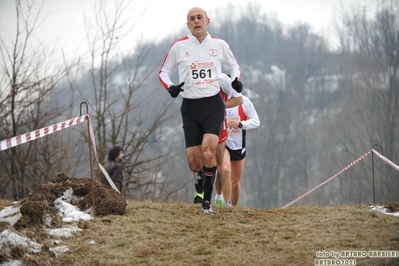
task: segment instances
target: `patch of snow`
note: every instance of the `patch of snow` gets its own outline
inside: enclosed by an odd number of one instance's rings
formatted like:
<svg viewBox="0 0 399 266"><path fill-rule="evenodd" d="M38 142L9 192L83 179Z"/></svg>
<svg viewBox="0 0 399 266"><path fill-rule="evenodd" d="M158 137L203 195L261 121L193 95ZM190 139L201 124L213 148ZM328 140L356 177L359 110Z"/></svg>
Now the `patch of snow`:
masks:
<svg viewBox="0 0 399 266"><path fill-rule="evenodd" d="M61 237L72 237L74 232L75 233L83 230L79 228L78 229L77 225L73 225L69 227L58 228L50 229L46 229L47 233L51 235Z"/></svg>
<svg viewBox="0 0 399 266"><path fill-rule="evenodd" d="M70 188L60 197L54 201L54 205L58 210L58 214L62 217L62 221L67 223L76 222L80 220L88 221L92 219L91 212L91 208L84 211L78 210L80 209L72 204L77 204L84 198L73 195L73 190ZM28 248L31 252L36 253L41 252L41 244L31 240L24 236L19 234L19 232L13 232L5 228L0 234L0 249L9 252L9 249L15 246L22 246ZM48 214L44 214L42 218L45 229L48 233L50 235L58 237L69 237L82 230L75 224L67 224L60 228L51 228L52 217ZM7 207L0 211L0 222L8 222L12 226L21 218L20 207L13 206ZM64 245L49 248L56 256L58 256L70 250L68 246ZM15 260L17 261L2 262L2 265L16 266L23 265L21 261ZM58 243L55 239L53 243ZM18 201L13 204L17 205ZM58 241L59 243L63 241Z"/></svg>
<svg viewBox="0 0 399 266"><path fill-rule="evenodd" d="M8 207L6 207L2 210L0 212L0 221L4 221L9 223L10 225L14 225L19 219L22 216L20 212L20 207L12 206Z"/></svg>
<svg viewBox="0 0 399 266"><path fill-rule="evenodd" d="M90 209L88 211L84 212L80 210L75 206L63 200L62 201L62 197L58 198L57 198L54 202L55 207L59 210L59 215L63 217L62 220L64 222L75 222L81 220L87 221L92 219L91 215L87 213Z"/></svg>
<svg viewBox="0 0 399 266"><path fill-rule="evenodd" d="M21 246L28 247L32 253L39 253L41 250L41 245L38 243L29 239L29 238L20 235L7 229L4 229L0 234L0 249L4 249L8 248L8 246Z"/></svg>
<svg viewBox="0 0 399 266"><path fill-rule="evenodd" d="M49 248L50 251L54 253L56 257L57 257L70 250L70 248L66 245L60 245L62 246L58 246L53 248Z"/></svg>
<svg viewBox="0 0 399 266"><path fill-rule="evenodd" d="M2 262L2 264L0 265L5 266L22 266L23 264L22 262L18 260L16 260L12 261Z"/></svg>
<svg viewBox="0 0 399 266"><path fill-rule="evenodd" d="M384 213L385 214L394 216L399 217L399 213L398 212L392 213L394 212L387 212L387 210L384 206L380 206L372 205L370 206L371 210L373 210Z"/></svg>

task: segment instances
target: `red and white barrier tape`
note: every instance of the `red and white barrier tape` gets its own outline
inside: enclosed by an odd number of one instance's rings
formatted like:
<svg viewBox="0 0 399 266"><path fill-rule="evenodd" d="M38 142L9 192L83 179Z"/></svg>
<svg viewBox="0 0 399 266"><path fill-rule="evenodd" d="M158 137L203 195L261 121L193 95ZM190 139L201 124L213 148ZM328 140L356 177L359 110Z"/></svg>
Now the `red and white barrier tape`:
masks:
<svg viewBox="0 0 399 266"><path fill-rule="evenodd" d="M56 132L78 124L88 120L89 125L89 129L90 139L92 143L94 156L98 164L100 169L113 189L120 193L120 192L112 180L107 172L104 168L100 163L97 156L94 134L91 121L89 115L87 114L82 116L81 116L56 124L46 127L27 133L1 141L0 144L0 151L4 150L26 143L45 136L49 135Z"/></svg>
<svg viewBox="0 0 399 266"><path fill-rule="evenodd" d="M89 118L88 124L89 122L89 132L90 138L92 143L94 156L98 164L99 168L106 178L108 182L113 189L119 193L121 193L114 183L112 179L110 177L108 173L105 169L100 163L97 156L95 140L94 133L92 125L90 118Z"/></svg>
<svg viewBox="0 0 399 266"><path fill-rule="evenodd" d="M64 129L69 127L83 122L89 119L88 115L83 115L85 116L80 116L51 126L42 128L31 132L14 137L0 142L0 151L8 149L28 142L45 136Z"/></svg>
<svg viewBox="0 0 399 266"><path fill-rule="evenodd" d="M282 208L285 208L290 206L301 199L307 196L313 192L317 189L324 185L342 173L350 168L357 163L362 160L370 154L373 150L371 150L369 151L352 162L336 174L325 181L307 192L289 203L283 206Z"/></svg>
<svg viewBox="0 0 399 266"><path fill-rule="evenodd" d="M388 159L381 154L376 151L374 149L372 150L374 154L375 154L379 157L385 162L393 168L398 171L399 171L399 166L398 166Z"/></svg>

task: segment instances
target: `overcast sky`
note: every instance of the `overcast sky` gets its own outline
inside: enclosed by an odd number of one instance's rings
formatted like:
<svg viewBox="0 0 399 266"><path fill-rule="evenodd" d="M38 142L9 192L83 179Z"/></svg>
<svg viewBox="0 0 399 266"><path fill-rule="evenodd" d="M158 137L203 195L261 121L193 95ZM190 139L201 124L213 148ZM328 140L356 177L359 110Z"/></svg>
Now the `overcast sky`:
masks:
<svg viewBox="0 0 399 266"><path fill-rule="evenodd" d="M212 21L217 21L218 17L216 11L229 3L236 6L244 8L249 3L261 4L263 14L275 14L284 25L291 25L298 22L308 22L316 32L330 38L334 38L333 20L342 9L359 8L366 11L369 17L374 16L379 0L264 0L260 1L254 0L230 0L226 1L216 0L186 1L180 0L176 1L154 0L130 0L135 8L128 14L139 19L135 21L134 29L123 45L123 50L134 46L133 42L142 36L148 40L156 37L161 38L172 32L185 26L187 12L191 7L199 6L207 10ZM47 0L45 8L46 18L37 31L38 38L47 42L57 45L57 49L69 53L86 50L87 44L84 18L93 16L93 7L95 2L100 0ZM0 33L2 38L12 38L15 34L13 9L15 0L0 0ZM208 32L212 33L210 27Z"/></svg>

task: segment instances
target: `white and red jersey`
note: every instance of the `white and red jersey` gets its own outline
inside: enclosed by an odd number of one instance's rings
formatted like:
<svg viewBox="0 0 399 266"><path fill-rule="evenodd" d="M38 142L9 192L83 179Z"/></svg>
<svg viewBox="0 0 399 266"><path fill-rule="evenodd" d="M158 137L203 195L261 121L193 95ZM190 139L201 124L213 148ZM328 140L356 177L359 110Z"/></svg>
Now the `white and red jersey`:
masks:
<svg viewBox="0 0 399 266"><path fill-rule="evenodd" d="M260 121L257 113L252 103L246 96L242 96L243 98L243 103L238 106L226 109L227 119L235 119L239 121L243 124L243 128L236 128L238 129L230 128L228 130L228 137L226 141L226 145L229 149L234 150L241 150L242 154L246 149L246 130L256 128L260 125Z"/></svg>
<svg viewBox="0 0 399 266"><path fill-rule="evenodd" d="M238 97L242 97L242 94L237 92L237 91L232 88L231 81L229 77L226 74L222 73L221 76L222 81L222 85L219 92L223 100L224 101L228 101L227 100ZM225 117L222 129L221 130L219 138L219 143L223 143L227 138L228 137L228 133L227 118L225 113Z"/></svg>
<svg viewBox="0 0 399 266"><path fill-rule="evenodd" d="M231 75L230 84L237 76L240 80L240 68L228 44L224 41L208 34L201 44L191 33L186 36L174 42L165 57L159 72L159 79L164 88L167 89L172 85L177 85L184 82L183 90L180 94L183 98L194 99L209 97L216 95L222 86L222 81L221 76L223 67ZM179 84L172 83L171 77L176 71L178 70L179 78Z"/></svg>

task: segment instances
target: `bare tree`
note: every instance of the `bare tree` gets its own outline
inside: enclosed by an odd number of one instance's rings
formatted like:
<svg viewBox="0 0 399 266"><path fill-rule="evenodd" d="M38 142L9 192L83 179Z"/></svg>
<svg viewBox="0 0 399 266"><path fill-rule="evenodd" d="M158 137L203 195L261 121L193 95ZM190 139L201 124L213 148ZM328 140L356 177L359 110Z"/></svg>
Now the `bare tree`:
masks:
<svg viewBox="0 0 399 266"><path fill-rule="evenodd" d="M177 151L171 148L170 136L170 130L178 121L170 119L174 114L166 111L172 104L167 94L159 95L159 90L156 73L162 58L150 65L146 60L154 44L142 45L137 41L131 52L120 52L119 45L133 30L135 23L139 18L128 15L134 7L131 1L113 1L113 6L107 5L107 1L98 1L95 10L94 24L87 19L86 24L91 63L90 68L85 72L90 74L90 83L86 82L80 85L74 81L76 77L70 76L69 83L90 106L90 116L93 122L99 160L103 164L110 148L115 145L123 147L125 155L124 164L124 185L123 194L130 197L139 198L155 198L161 200L175 199L183 197L175 191L184 185L174 183L174 175L169 175L174 169L173 163L168 166L163 166Z"/></svg>
<svg viewBox="0 0 399 266"><path fill-rule="evenodd" d="M341 150L355 157L370 149L374 144L380 144L386 156L395 162L399 157L397 151L399 143L397 134L399 123L399 90L398 83L399 73L398 69L399 63L399 14L398 1L381 1L375 19L367 19L367 15L364 10L353 9L345 14L340 30L342 42L341 52L343 56L341 73L343 77L341 90L344 95L341 104L342 112L337 118L337 124L339 128L339 136L342 140ZM396 192L399 187L399 182L396 178L397 174L385 162L378 165L377 193L380 201L397 200ZM349 186L356 186L357 200L371 199L371 176L370 169L364 168L358 168L354 174L359 178L351 179ZM355 192L344 189L347 194ZM367 196L364 191L368 191Z"/></svg>
<svg viewBox="0 0 399 266"><path fill-rule="evenodd" d="M62 72L55 67L52 61L52 54L50 48L34 42L34 31L39 27L45 16L43 12L44 2L34 1L15 1L16 31L12 40L5 37L0 37L0 54L1 58L0 65L1 69L0 78L2 82L0 86L0 101L2 107L0 111L1 125L0 138L5 139L35 130L49 125L58 114L60 110L52 103L51 99L54 95L54 89L62 76ZM19 199L28 195L29 191L39 184L51 178L57 167L61 152L55 148L52 137L6 150L0 153L0 163L3 170L0 174L0 196L15 199Z"/></svg>

